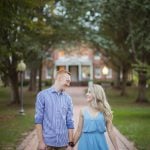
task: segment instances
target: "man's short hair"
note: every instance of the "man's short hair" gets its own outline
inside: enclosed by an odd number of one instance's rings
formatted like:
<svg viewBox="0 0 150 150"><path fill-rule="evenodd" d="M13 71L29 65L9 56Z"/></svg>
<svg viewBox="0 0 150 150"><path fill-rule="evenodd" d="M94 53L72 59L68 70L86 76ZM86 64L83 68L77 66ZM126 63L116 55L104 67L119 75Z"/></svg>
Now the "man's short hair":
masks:
<svg viewBox="0 0 150 150"><path fill-rule="evenodd" d="M59 75L63 74L67 74L71 76L71 73L66 70L62 69L58 71L57 70L56 77Z"/></svg>

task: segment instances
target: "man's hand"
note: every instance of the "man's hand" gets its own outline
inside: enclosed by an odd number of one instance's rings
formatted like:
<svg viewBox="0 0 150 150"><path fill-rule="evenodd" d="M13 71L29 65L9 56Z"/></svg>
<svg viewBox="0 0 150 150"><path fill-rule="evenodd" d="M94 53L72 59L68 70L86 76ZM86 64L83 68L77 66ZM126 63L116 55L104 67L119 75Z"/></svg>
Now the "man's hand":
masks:
<svg viewBox="0 0 150 150"><path fill-rule="evenodd" d="M46 146L47 147L45 143L43 142L39 142L38 149L39 150L46 150Z"/></svg>
<svg viewBox="0 0 150 150"><path fill-rule="evenodd" d="M73 147L69 146L68 145L67 150L73 150Z"/></svg>

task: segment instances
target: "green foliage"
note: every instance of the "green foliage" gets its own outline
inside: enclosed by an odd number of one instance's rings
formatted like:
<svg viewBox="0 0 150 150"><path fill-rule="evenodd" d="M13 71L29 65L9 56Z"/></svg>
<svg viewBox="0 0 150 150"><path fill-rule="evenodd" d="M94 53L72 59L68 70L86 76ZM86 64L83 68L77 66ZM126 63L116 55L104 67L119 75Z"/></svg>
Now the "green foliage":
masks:
<svg viewBox="0 0 150 150"><path fill-rule="evenodd" d="M149 110L150 105L148 104L138 104L134 103L134 100L137 94L137 88L133 87L132 88L128 88L128 96L123 97L119 96L118 95L118 91L111 89L107 92L108 96L108 100L111 105L112 108L114 113L114 118L113 122L114 124L119 130L122 134L126 136L129 140L133 141L135 145L138 150L148 150L150 146L149 140L150 138L150 130L148 126L149 126L150 120L149 118L150 114L150 108ZM150 97L150 89L147 89L147 96Z"/></svg>
<svg viewBox="0 0 150 150"><path fill-rule="evenodd" d="M137 87L138 84L138 79L139 81L138 76L137 72L134 71L133 74L133 82Z"/></svg>
<svg viewBox="0 0 150 150"><path fill-rule="evenodd" d="M105 35L115 43L119 48L123 47L122 43L124 43L124 46L127 46L126 50L128 54L132 56L134 62L137 58L138 59L143 62L149 61L148 57L150 56L149 43L150 38L149 34L150 28L150 21L148 15L150 11L150 2L147 0L146 1L136 0L120 1L111 0L109 1L103 1L101 6L102 18L101 22L102 24L102 30L104 30Z"/></svg>
<svg viewBox="0 0 150 150"><path fill-rule="evenodd" d="M150 65L149 65L146 63L142 63L141 61L137 61L137 63L132 65L133 69L138 73L136 74L144 73L146 77L145 80L146 78L147 85L149 85L150 77ZM134 73L134 79L137 84L138 79L137 81L138 75L135 75Z"/></svg>
<svg viewBox="0 0 150 150"><path fill-rule="evenodd" d="M114 118L113 122L114 124L120 131L122 133L129 138L129 140L133 141L138 149L141 150L148 150L150 146L149 140L150 138L150 130L149 126L150 122L150 108L149 110L150 105L148 104L138 104L134 103L134 99L135 99L137 93L137 89L132 87L133 88L128 88L128 96L122 97L123 96L118 96L118 91L112 88L107 88L107 94L108 100L111 106L114 113ZM25 89L24 98L24 107L26 115L24 116L19 116L19 109L21 108L14 106L7 106L6 103L10 95L9 96L10 93L8 88L0 88L0 143L0 148L3 149L16 149L17 144L20 143L23 138L24 140L24 136L28 134L34 127L34 113L35 95L34 93L28 92ZM150 89L147 89L147 96L150 97Z"/></svg>
<svg viewBox="0 0 150 150"><path fill-rule="evenodd" d="M1 86L0 91L0 123L1 121L0 128L0 149L13 149L15 150L17 146L25 137L34 127L34 112L35 94L30 92L26 92L24 95L24 107L26 115L25 116L21 116L19 113L20 107L18 106L10 106L6 105L6 101L7 103L10 96L10 93L8 88L2 88ZM25 91L27 91L26 89Z"/></svg>
<svg viewBox="0 0 150 150"><path fill-rule="evenodd" d="M26 78L23 82L23 86L28 86L30 81L27 79ZM19 81L18 85L21 86L21 82Z"/></svg>
<svg viewBox="0 0 150 150"><path fill-rule="evenodd" d="M96 84L100 84L101 85L105 84L109 86L113 86L114 84L115 83L111 80L105 80L107 81L101 80L94 80L93 82Z"/></svg>
<svg viewBox="0 0 150 150"><path fill-rule="evenodd" d="M135 70L135 71L140 72L142 72L150 74L150 66L147 64L140 61L137 61L137 63L132 65Z"/></svg>
<svg viewBox="0 0 150 150"><path fill-rule="evenodd" d="M108 57L112 67L117 71L128 72L131 68L131 64L136 62L134 60L139 60L144 63L150 64L150 52L149 48L150 34L149 35L150 27L150 21L149 16L150 8L150 4L149 0L142 1L140 0L129 0L125 1L119 0L107 0L101 1L97 0L93 1L89 0L73 0L69 1L59 0L55 1L53 0L47 1L49 0L24 0L20 1L14 0L1 0L0 5L0 46L0 75L5 77L10 76L11 72L16 69L17 63L22 59L24 59L30 69L39 67L41 60L47 57L48 50L47 49L55 44L60 43L74 41L84 41L92 43L96 49L100 50ZM51 56L51 49L49 54Z"/></svg>
<svg viewBox="0 0 150 150"><path fill-rule="evenodd" d="M52 79L48 79L43 81L45 87L46 85L46 87L49 86L50 87L53 83Z"/></svg>
<svg viewBox="0 0 150 150"><path fill-rule="evenodd" d="M36 41L44 35L45 37L45 33L48 33L47 30L45 23L39 20L38 23L34 23L33 20L34 17L39 17L39 19L42 15L42 11L40 10L44 5L46 1L40 1L36 2L28 0L19 1L13 0L9 1L11 0L6 1L2 0L0 3L0 17L1 21L0 26L0 35L1 33L0 42L0 70L1 70L0 74L4 73L6 77L9 73L10 67L14 69L16 69L17 62L21 59L25 59L29 52L31 52L29 47L35 43L34 41ZM41 47L38 43L39 47L38 49L41 49Z"/></svg>

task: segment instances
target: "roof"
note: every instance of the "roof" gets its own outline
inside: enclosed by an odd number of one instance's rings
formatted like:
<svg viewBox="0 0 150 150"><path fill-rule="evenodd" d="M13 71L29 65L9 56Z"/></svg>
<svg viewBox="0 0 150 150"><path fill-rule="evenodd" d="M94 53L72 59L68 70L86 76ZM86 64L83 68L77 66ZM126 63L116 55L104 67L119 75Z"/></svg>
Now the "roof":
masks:
<svg viewBox="0 0 150 150"><path fill-rule="evenodd" d="M92 60L87 56L82 56L76 57L78 56L73 56L71 57L61 57L54 62L56 66L63 65L92 65Z"/></svg>

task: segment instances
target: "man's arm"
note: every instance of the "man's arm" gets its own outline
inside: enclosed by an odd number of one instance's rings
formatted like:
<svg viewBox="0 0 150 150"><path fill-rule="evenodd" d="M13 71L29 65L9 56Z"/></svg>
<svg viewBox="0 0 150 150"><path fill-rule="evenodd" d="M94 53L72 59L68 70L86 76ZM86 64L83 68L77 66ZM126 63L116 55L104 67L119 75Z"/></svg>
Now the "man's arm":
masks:
<svg viewBox="0 0 150 150"><path fill-rule="evenodd" d="M39 142L38 149L41 150L45 150L46 148L46 144L44 143L42 131L42 125L41 124L37 124L35 125L36 129L38 138L38 144Z"/></svg>
<svg viewBox="0 0 150 150"><path fill-rule="evenodd" d="M74 129L68 129L68 133L69 143L68 142L69 145L68 150L72 150L74 146L73 137Z"/></svg>
<svg viewBox="0 0 150 150"><path fill-rule="evenodd" d="M74 129L68 129L68 132L69 142L73 142L73 137Z"/></svg>
<svg viewBox="0 0 150 150"><path fill-rule="evenodd" d="M37 96L36 102L35 113L35 126L37 133L39 146L38 144L38 150L45 150L46 148L46 144L44 142L42 130L43 130L42 126L44 113L44 101L43 97L41 93L40 92Z"/></svg>

